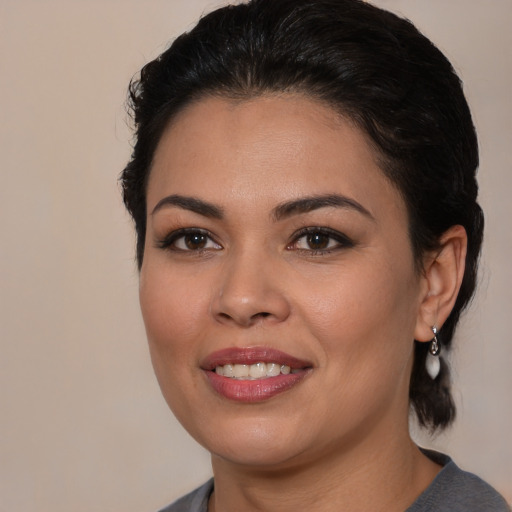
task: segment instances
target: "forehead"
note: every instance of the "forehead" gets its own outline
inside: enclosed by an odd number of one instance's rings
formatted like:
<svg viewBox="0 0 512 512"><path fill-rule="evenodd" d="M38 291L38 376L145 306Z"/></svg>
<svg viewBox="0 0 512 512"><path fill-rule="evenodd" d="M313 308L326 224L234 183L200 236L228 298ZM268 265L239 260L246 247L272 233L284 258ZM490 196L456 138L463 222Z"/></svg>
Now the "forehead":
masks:
<svg viewBox="0 0 512 512"><path fill-rule="evenodd" d="M284 94L253 98L248 100L234 100L216 97L207 97L189 105L174 118L164 133L156 150L148 186L148 209L158 201L161 193L214 196L218 202L229 201L243 194L245 201L276 202L288 200L296 196L336 192L354 196L359 202L375 195L401 204L401 199L396 189L388 180L378 165L376 155L363 132L351 122L324 103L296 94Z"/></svg>
<svg viewBox="0 0 512 512"><path fill-rule="evenodd" d="M213 96L204 97L189 104L174 117L168 125L156 150L153 167L157 167L162 158L180 159L186 152L186 157L190 159L191 153L198 156L205 151L213 151L220 156L222 152L230 153L230 160L251 146L262 155L288 158L304 156L304 150L312 151L319 143L323 145L327 136L336 136L338 131L351 123L327 105L298 94L275 94L259 96L242 100ZM181 145L186 139L187 145Z"/></svg>

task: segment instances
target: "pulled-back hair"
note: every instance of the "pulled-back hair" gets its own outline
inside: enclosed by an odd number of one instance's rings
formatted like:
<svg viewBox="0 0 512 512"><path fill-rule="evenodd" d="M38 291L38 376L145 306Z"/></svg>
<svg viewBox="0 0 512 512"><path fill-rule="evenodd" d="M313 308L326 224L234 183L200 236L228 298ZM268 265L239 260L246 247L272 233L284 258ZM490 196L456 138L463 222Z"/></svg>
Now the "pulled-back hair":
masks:
<svg viewBox="0 0 512 512"><path fill-rule="evenodd" d="M248 3L221 8L203 17L194 29L178 37L164 53L143 68L139 77L130 83L130 106L135 123L136 135L132 156L121 176L125 205L134 219L137 236L137 260L140 268L143 259L146 227L146 188L155 150L167 125L182 108L210 94L242 99L270 93L298 92L325 103L352 120L369 138L383 172L400 192L408 209L410 239L418 272L425 252L436 248L443 233L453 225L463 225L469 238L464 279L455 305L438 336L444 348L449 348L459 316L473 295L483 231L483 214L476 201L478 188L475 177L478 164L478 149L476 135L460 81L446 57L408 21L360 0L253 0ZM447 363L442 359L440 375L433 381L425 371L428 343L415 342L414 362L410 385L410 401L420 423L432 429L445 427L453 421L455 414Z"/></svg>

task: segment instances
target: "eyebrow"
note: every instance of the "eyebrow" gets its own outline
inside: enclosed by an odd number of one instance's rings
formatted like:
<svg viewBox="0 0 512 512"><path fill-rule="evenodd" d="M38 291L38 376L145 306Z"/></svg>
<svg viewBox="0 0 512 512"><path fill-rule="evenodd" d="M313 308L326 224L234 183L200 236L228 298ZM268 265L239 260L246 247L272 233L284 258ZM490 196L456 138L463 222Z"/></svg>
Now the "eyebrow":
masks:
<svg viewBox="0 0 512 512"><path fill-rule="evenodd" d="M305 213L327 207L334 207L354 210L373 220L375 220L369 211L358 202L345 196L334 194L305 197L283 203L274 208L272 212L272 217L274 221L279 221L294 215ZM151 215L153 215L161 209L168 206L181 208L201 215L207 217L218 219L222 219L224 215L223 209L209 202L193 197L174 194L163 198L159 201L152 211Z"/></svg>
<svg viewBox="0 0 512 512"><path fill-rule="evenodd" d="M276 207L273 211L272 216L274 220L278 221L294 215L305 213L325 207L333 207L354 210L375 221L370 212L358 202L345 196L334 194L306 197L283 203Z"/></svg>
<svg viewBox="0 0 512 512"><path fill-rule="evenodd" d="M172 206L188 210L206 217L218 219L222 219L224 215L223 209L211 203L210 203L194 197L184 196L175 194L165 197L159 201L152 211L151 215L153 215L161 209L168 206Z"/></svg>

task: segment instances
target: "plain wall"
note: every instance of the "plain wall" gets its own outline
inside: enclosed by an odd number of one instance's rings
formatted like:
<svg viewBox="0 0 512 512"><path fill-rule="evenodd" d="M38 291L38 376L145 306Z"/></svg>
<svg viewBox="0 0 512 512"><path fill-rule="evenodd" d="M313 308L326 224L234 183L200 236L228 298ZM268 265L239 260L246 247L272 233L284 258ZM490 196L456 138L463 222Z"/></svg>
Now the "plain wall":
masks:
<svg viewBox="0 0 512 512"><path fill-rule="evenodd" d="M129 156L131 138L123 105L128 81L144 63L163 51L170 39L191 26L201 13L221 3L208 0L0 0L0 225L1 229L0 334L0 512L58 512L153 511L205 480L210 474L208 455L180 428L163 401L151 368L138 303L132 225L122 206L117 178ZM459 418L454 428L434 441L423 436L422 443L448 451L462 467L482 475L512 502L512 345L511 341L512 281L511 121L512 117L512 2L508 0L379 0L374 3L409 17L446 52L462 76L481 139L480 185L487 226L479 293L460 330L452 357Z"/></svg>

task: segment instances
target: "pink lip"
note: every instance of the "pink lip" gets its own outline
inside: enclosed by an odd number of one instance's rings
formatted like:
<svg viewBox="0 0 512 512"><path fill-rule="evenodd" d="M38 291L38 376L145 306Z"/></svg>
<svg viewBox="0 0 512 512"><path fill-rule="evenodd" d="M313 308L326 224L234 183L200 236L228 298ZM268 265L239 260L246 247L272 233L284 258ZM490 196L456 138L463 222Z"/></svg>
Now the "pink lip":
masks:
<svg viewBox="0 0 512 512"><path fill-rule="evenodd" d="M294 357L281 351L265 347L252 347L243 349L235 348L230 348L215 352L206 358L201 366L212 388L223 397L235 401L249 403L265 401L293 387L303 380L311 371L312 367L311 363ZM254 380L238 380L217 375L214 370L216 366L222 366L226 364L253 364L258 362L275 362L300 371L286 375L282 374L274 377Z"/></svg>
<svg viewBox="0 0 512 512"><path fill-rule="evenodd" d="M268 363L273 362L289 366L293 369L300 369L312 367L312 363L292 356L281 351L267 347L260 347L238 348L233 347L214 352L206 357L200 366L205 370L214 370L216 366L222 366L226 364L254 364L260 362Z"/></svg>

